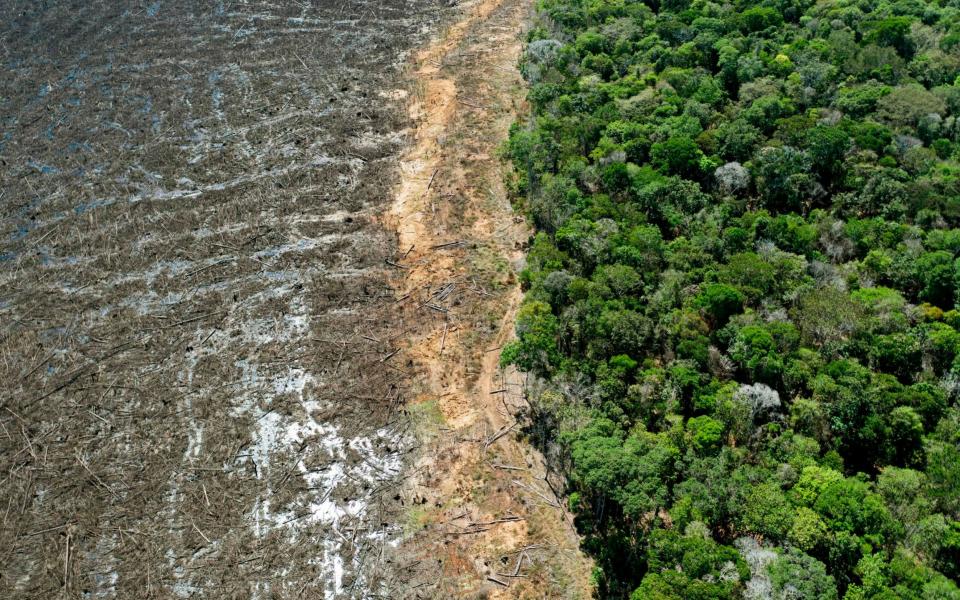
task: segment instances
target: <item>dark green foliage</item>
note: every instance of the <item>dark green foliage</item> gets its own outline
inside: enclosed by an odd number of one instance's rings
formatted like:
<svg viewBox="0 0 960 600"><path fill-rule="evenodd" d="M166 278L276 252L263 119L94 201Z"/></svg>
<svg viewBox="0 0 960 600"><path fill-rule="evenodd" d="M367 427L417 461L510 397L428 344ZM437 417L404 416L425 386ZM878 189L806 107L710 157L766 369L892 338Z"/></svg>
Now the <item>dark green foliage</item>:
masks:
<svg viewBox="0 0 960 600"><path fill-rule="evenodd" d="M522 307L517 316L517 328L519 341L511 344L504 350L502 360L516 364L525 370L547 375L559 360L556 341L557 327L557 319L552 315L549 304L538 302L528 302Z"/></svg>
<svg viewBox="0 0 960 600"><path fill-rule="evenodd" d="M753 167L757 188L764 206L770 210L779 211L784 210L799 211L809 208L818 193L813 172L813 160L807 152L790 146L762 148L754 158Z"/></svg>
<svg viewBox="0 0 960 600"><path fill-rule="evenodd" d="M530 81L531 119L513 127L506 154L515 166L511 188L537 228L521 280L528 295L517 319L518 340L504 347L502 358L541 379L531 398L535 437L568 480L571 505L587 551L598 560L598 594L610 598L741 598L751 577L778 599L960 598L954 579L960 575L960 258L960 68L957 6L904 0L850 3L837 0L717 3L682 0L540 0L543 22L522 68Z"/></svg>
<svg viewBox="0 0 960 600"><path fill-rule="evenodd" d="M696 305L703 310L715 328L723 327L733 315L740 313L743 309L745 297L738 289L732 286L720 283L714 283L704 287L695 300Z"/></svg>
<svg viewBox="0 0 960 600"><path fill-rule="evenodd" d="M914 44L910 36L911 23L915 20L908 17L889 17L881 20L865 24L866 32L864 36L864 41L882 46L894 47L903 58L909 59L914 51Z"/></svg>
<svg viewBox="0 0 960 600"><path fill-rule="evenodd" d="M760 32L770 27L775 27L780 25L783 21L781 14L773 7L753 7L746 10L740 15L740 28L745 33Z"/></svg>
<svg viewBox="0 0 960 600"><path fill-rule="evenodd" d="M819 175L825 187L833 187L838 181L843 172L843 162L846 153L850 146L849 135L839 127L816 126L806 132L806 147L815 170Z"/></svg>
<svg viewBox="0 0 960 600"><path fill-rule="evenodd" d="M694 179L699 176L700 160L704 155L691 138L682 137L673 137L663 142L654 143L651 148L650 162L656 168L670 175L679 175Z"/></svg>
<svg viewBox="0 0 960 600"><path fill-rule="evenodd" d="M689 532L682 536L671 530L657 530L651 536L648 549L647 562L650 571L630 598L640 600L655 599L672 600L734 598L743 586L742 580L747 578L749 570L736 550L717 544L705 532L692 527Z"/></svg>

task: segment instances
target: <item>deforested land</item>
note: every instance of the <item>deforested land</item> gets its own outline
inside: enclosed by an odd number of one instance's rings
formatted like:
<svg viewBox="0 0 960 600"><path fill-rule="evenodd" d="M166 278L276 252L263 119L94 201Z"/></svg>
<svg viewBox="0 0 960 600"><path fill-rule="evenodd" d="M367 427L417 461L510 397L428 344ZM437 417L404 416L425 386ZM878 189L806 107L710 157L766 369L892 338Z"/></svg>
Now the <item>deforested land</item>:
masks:
<svg viewBox="0 0 960 600"><path fill-rule="evenodd" d="M384 361L396 348L388 259L394 256L395 236L376 219L392 200L397 158L406 143L409 51L430 39L451 8L431 0L315 2L162 2L4 2L0 7L0 370L0 595L9 598L360 597L399 585L385 564L384 551L402 531L391 513L402 463L411 438L400 410L402 375Z"/></svg>
<svg viewBox="0 0 960 600"><path fill-rule="evenodd" d="M591 561L581 552L560 476L526 440L526 376L498 359L512 338L529 227L511 205L502 150L512 124L528 112L518 63L534 5L525 0L343 2L12 3L0 7L0 55L6 76L0 84L0 446L0 596L19 598L587 598L592 592Z"/></svg>

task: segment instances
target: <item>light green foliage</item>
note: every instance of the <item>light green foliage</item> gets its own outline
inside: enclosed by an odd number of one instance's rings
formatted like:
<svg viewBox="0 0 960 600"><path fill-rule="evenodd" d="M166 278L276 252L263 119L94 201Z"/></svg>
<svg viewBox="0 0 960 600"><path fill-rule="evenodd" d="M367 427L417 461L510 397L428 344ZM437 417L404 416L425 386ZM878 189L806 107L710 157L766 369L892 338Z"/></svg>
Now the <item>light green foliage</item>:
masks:
<svg viewBox="0 0 960 600"><path fill-rule="evenodd" d="M779 486L773 483L763 483L752 487L746 495L742 518L742 523L745 530L774 540L783 539L792 526L794 518L794 510Z"/></svg>
<svg viewBox="0 0 960 600"><path fill-rule="evenodd" d="M892 467L886 467L877 478L877 490L882 497L894 519L900 523L909 524L919 523L928 516L932 507L932 502L923 494L923 489L926 485L926 477L924 473L915 470Z"/></svg>
<svg viewBox="0 0 960 600"><path fill-rule="evenodd" d="M855 572L860 578L862 582L861 587L866 598L872 597L886 588L889 582L888 569L888 565L881 555L877 554L864 556L858 563Z"/></svg>
<svg viewBox="0 0 960 600"><path fill-rule="evenodd" d="M585 489L592 490L599 498L608 498L617 502L632 519L648 518L659 509L664 507L667 501L667 483L670 479L678 451L655 436L648 434L634 434L624 438L611 422L599 421L573 441L571 455L575 466L583 478L578 480Z"/></svg>
<svg viewBox="0 0 960 600"><path fill-rule="evenodd" d="M652 534L647 553L647 563L651 570L632 594L631 599L657 598L667 600L685 600L689 598L716 599L737 597L736 592L742 589L743 581L749 574L746 565L736 550L717 544L705 531L701 532L695 527L688 527L685 535L681 536L674 531L660 530Z"/></svg>
<svg viewBox="0 0 960 600"><path fill-rule="evenodd" d="M825 544L829 537L830 530L826 524L816 512L805 507L801 507L796 510L792 526L788 534L788 540L796 547L806 552L812 551L819 545Z"/></svg>
<svg viewBox="0 0 960 600"><path fill-rule="evenodd" d="M814 504L814 510L819 513L833 530L844 531L873 538L877 543L882 543L885 537L895 525L880 496L872 492L869 484L854 478L847 478L830 484L823 490Z"/></svg>
<svg viewBox="0 0 960 600"><path fill-rule="evenodd" d="M720 445L724 428L722 424L709 416L703 415L703 416L692 418L687 423L687 427L690 437L690 443L693 449L697 452L704 452L716 449Z"/></svg>
<svg viewBox="0 0 960 600"><path fill-rule="evenodd" d="M843 475L833 469L811 465L803 468L797 483L792 489L792 494L796 502L803 506L812 506L828 486L843 479Z"/></svg>
<svg viewBox="0 0 960 600"><path fill-rule="evenodd" d="M808 600L837 600L837 591L834 578L827 574L824 564L809 555L791 549L772 562L768 568L772 585L773 594L775 598L794 598Z"/></svg>

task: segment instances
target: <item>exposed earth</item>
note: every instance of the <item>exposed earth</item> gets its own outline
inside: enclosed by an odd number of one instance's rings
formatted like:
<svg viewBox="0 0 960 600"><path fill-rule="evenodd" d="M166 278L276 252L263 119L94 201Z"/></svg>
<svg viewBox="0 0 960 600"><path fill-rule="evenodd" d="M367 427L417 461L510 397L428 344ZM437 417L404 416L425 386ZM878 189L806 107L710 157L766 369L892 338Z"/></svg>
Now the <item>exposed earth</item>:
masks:
<svg viewBox="0 0 960 600"><path fill-rule="evenodd" d="M524 84L518 72L523 26L530 21L533 6L525 0L487 0L471 4L465 18L417 56L418 98L412 109L418 120L416 143L401 162L401 188L390 213L400 241L397 263L403 269L400 302L416 315L404 353L416 371L413 409L433 417L432 428L421 419L421 452L404 496L409 506L408 534L397 551L402 570L412 575L411 587L419 597L589 598L591 565L582 553L561 493L563 484L548 472L542 456L517 436L523 427L525 381L516 371L499 369L499 349L513 337L514 316L522 296L515 274L522 265L530 228L512 211L504 183L506 169L496 154L523 108Z"/></svg>
<svg viewBox="0 0 960 600"><path fill-rule="evenodd" d="M276 598L419 597L584 597L590 567L579 553L572 527L537 454L516 437L515 414L524 402L519 376L497 370L498 349L509 336L520 293L514 276L529 232L509 207L495 150L522 106L523 90L516 67L530 3L519 0L480 0L453 7L438 0L203 3L161 1L143 4L6 2L0 8L0 56L7 75L0 83L0 382L0 589L5 597L163 598L172 597Z"/></svg>

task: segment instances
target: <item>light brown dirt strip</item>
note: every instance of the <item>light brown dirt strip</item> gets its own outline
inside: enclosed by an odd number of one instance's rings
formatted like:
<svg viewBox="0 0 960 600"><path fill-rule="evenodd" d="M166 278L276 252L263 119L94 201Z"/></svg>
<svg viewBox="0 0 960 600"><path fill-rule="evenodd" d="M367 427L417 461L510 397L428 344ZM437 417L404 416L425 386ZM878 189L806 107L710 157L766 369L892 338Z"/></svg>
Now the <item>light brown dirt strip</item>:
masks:
<svg viewBox="0 0 960 600"><path fill-rule="evenodd" d="M418 122L412 146L401 163L401 180L389 219L397 231L399 254L396 258L398 303L409 326L405 344L395 360L409 371L413 396L408 408L418 418L423 446L402 498L407 510L406 539L394 553L401 572L410 573L403 593L406 597L589 598L590 563L579 551L572 520L546 478L542 457L521 439L516 415L523 406L523 381L519 373L499 369L499 348L511 339L515 314L522 297L514 272L521 266L529 229L510 207L497 150L523 106L524 86L517 69L523 29L533 8L529 0L483 0L463 6L464 18L417 56L411 112Z"/></svg>

